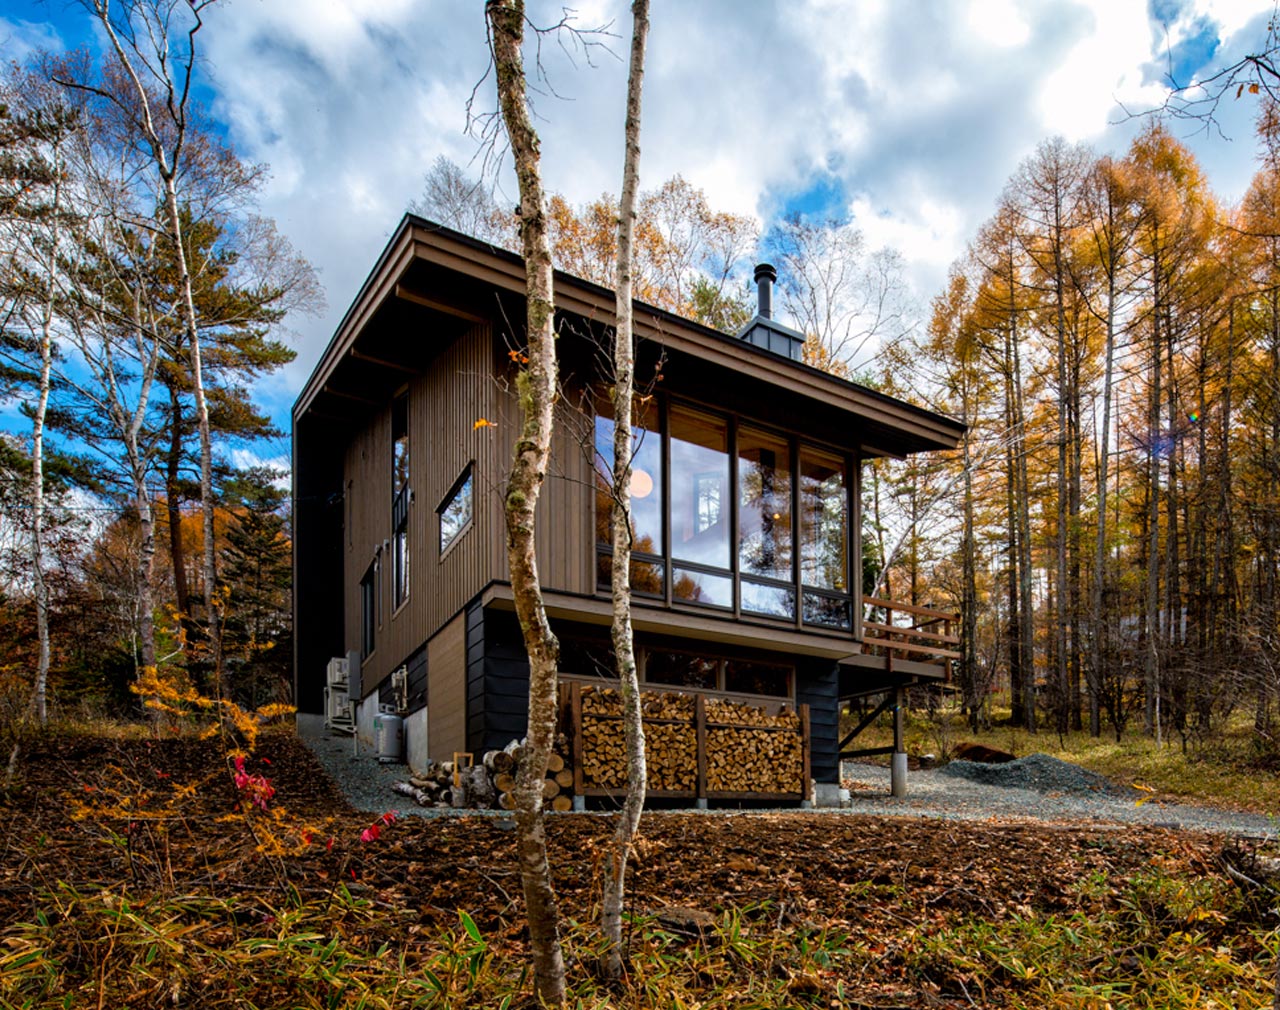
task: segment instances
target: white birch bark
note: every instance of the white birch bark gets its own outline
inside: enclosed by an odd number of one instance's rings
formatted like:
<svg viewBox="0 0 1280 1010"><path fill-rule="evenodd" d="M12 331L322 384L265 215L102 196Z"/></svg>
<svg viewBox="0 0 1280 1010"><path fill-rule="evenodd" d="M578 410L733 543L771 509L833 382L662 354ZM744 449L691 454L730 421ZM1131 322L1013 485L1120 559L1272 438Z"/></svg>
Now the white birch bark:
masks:
<svg viewBox="0 0 1280 1010"><path fill-rule="evenodd" d="M160 0L137 4L155 59L150 59L120 37L113 22L110 0L90 0L92 11L102 27L135 93L136 105L129 110L148 147L163 188L168 225L178 267L182 317L191 358L191 373L200 443L200 490L203 524L202 582L212 660L221 693L227 693L221 653L221 625L216 584L216 563L211 430L204 384L198 321L195 311L191 276L186 254L177 187L186 138L188 100L196 58L195 38L202 25L200 13L206 3L192 2L190 6L196 23L188 31L187 63L176 67L177 57L170 50L168 17L173 8ZM141 62L163 93L163 112L167 117L163 139L152 104L154 95L138 71Z"/></svg>
<svg viewBox="0 0 1280 1010"><path fill-rule="evenodd" d="M544 816L542 812L543 782L554 743L557 716L559 644L549 625L541 593L535 550L535 515L549 460L557 380L552 269L545 196L541 182L539 141L529 114L522 49L525 15L523 0L485 0L500 108L514 160L519 187L522 246L527 278L527 364L516 379L522 419L504 501L508 561L515 606L529 660L529 695L527 739L519 760L514 794L520 870L528 920L536 995L546 1005L561 1005L565 998L565 972L559 933L559 913L547 859Z"/></svg>
<svg viewBox="0 0 1280 1010"><path fill-rule="evenodd" d="M628 86L623 179L619 209L615 290L616 306L613 401L614 421L613 501L611 510L612 558L611 581L612 609L612 641L621 690L627 769L627 792L611 843L602 902L601 928L605 938L604 973L613 979L622 976L622 920L627 862L638 829L646 793L645 743L632 627L630 579L631 541L632 410L634 385L633 280L633 245L639 175L641 104L645 53L649 23L648 0L633 0L633 29Z"/></svg>

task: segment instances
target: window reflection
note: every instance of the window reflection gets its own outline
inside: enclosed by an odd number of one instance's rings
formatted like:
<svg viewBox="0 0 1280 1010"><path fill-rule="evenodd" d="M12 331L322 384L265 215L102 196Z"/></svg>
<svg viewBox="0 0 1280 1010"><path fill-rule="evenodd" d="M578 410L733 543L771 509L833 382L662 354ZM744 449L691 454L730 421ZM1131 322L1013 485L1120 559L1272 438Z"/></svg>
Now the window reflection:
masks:
<svg viewBox="0 0 1280 1010"><path fill-rule="evenodd" d="M781 586L759 582L743 578L741 584L741 608L745 612L787 619L795 619L795 590L793 586Z"/></svg>
<svg viewBox="0 0 1280 1010"><path fill-rule="evenodd" d="M663 552L662 533L662 490L661 441L656 406L651 398L644 404L637 397L633 411L633 446L631 491L632 551L659 556ZM611 546L610 519L612 500L612 482L614 425L611 406L606 402L600 403L595 423L596 495L596 540L600 545ZM661 584L655 590L647 586L643 591L661 592ZM660 579L660 566L650 566L656 569Z"/></svg>
<svg viewBox="0 0 1280 1010"><path fill-rule="evenodd" d="M724 678L724 689L729 692L789 697L791 693L791 679L792 667L783 665L731 659L725 661Z"/></svg>
<svg viewBox="0 0 1280 1010"><path fill-rule="evenodd" d="M847 591L847 540L848 510L844 463L838 457L806 449L801 451L800 466L801 571L803 585L843 592Z"/></svg>
<svg viewBox="0 0 1280 1010"><path fill-rule="evenodd" d="M645 680L649 683L713 690L717 689L719 661L715 658L686 653L653 650L645 654Z"/></svg>
<svg viewBox="0 0 1280 1010"><path fill-rule="evenodd" d="M789 446L785 440L744 426L738 432L739 524L739 564L743 572L786 580L792 579L792 481Z"/></svg>
<svg viewBox="0 0 1280 1010"><path fill-rule="evenodd" d="M678 567L673 569L673 597L683 602L692 602L729 608L733 607L733 585L731 577L717 575Z"/></svg>
<svg viewBox="0 0 1280 1010"><path fill-rule="evenodd" d="M728 435L726 421L681 407L672 407L670 412L671 478L671 499L670 516L673 559L725 569L730 568L728 487L729 483Z"/></svg>
<svg viewBox="0 0 1280 1010"><path fill-rule="evenodd" d="M664 585L664 566L660 563L638 559L633 556L630 568L630 584L633 593L651 596L662 596ZM597 555L597 584L599 588L607 590L612 586L612 552L602 552Z"/></svg>

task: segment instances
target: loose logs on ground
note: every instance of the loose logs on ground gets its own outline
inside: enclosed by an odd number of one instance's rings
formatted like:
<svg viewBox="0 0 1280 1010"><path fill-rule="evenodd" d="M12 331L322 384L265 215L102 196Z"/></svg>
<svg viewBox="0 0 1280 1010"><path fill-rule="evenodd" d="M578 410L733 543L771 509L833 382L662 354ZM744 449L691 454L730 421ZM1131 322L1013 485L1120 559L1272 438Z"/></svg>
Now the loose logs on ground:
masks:
<svg viewBox="0 0 1280 1010"><path fill-rule="evenodd" d="M406 782L396 782L392 791L410 798L423 807L466 809L514 809L514 792L521 741L511 741L504 749L484 752L480 761L464 768L455 768L454 761L430 761L426 768L416 773ZM552 755L543 791L545 806L563 812L572 808L573 773L567 769L563 753L567 743L563 736L557 740L557 749Z"/></svg>

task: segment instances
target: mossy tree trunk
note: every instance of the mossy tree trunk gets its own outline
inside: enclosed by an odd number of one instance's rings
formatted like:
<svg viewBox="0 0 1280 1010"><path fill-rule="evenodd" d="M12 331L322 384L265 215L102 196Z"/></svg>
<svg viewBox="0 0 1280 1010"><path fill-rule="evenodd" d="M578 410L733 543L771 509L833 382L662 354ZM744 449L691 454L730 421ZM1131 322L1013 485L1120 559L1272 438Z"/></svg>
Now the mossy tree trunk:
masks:
<svg viewBox="0 0 1280 1010"><path fill-rule="evenodd" d="M551 254L540 169L539 141L529 114L522 50L525 20L524 0L485 0L500 108L515 164L519 188L522 247L527 276L526 364L516 380L522 418L504 500L508 561L515 604L529 661L529 695L527 741L521 752L514 793L520 870L529 926L536 994L544 1004L561 1005L565 997L564 966L559 934L558 909L547 859L544 817L542 813L543 785L556 730L559 644L549 624L541 594L535 550L535 515L549 460L557 379Z"/></svg>

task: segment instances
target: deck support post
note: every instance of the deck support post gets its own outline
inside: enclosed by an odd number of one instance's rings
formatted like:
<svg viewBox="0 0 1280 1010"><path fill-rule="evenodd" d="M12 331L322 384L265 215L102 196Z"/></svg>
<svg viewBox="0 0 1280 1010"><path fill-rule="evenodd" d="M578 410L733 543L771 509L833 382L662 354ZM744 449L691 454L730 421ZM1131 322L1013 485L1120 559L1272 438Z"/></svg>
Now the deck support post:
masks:
<svg viewBox="0 0 1280 1010"><path fill-rule="evenodd" d="M893 752L891 758L891 796L897 798L905 797L907 793L907 758L904 745L904 723L905 691L898 687L894 690L893 723Z"/></svg>

